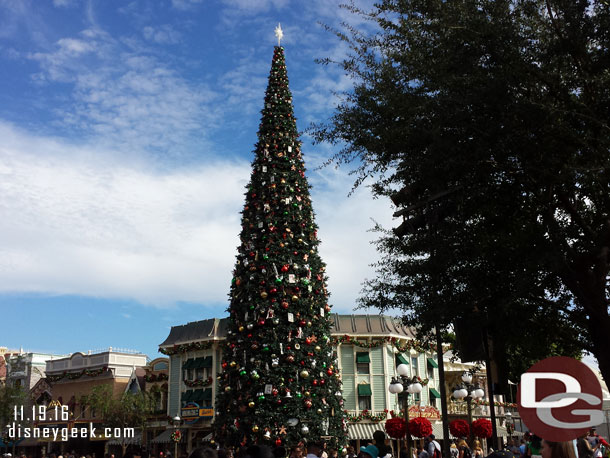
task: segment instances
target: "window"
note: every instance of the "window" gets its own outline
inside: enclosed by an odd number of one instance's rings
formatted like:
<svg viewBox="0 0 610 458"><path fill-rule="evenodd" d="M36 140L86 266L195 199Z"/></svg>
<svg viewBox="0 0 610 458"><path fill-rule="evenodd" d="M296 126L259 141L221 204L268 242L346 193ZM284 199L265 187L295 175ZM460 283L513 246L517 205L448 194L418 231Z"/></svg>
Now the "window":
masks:
<svg viewBox="0 0 610 458"><path fill-rule="evenodd" d="M161 363L156 363L153 368L154 371L168 370L168 364L165 362L159 362Z"/></svg>
<svg viewBox="0 0 610 458"><path fill-rule="evenodd" d="M358 384L358 406L359 410L371 410L371 400L372 392L370 384Z"/></svg>
<svg viewBox="0 0 610 458"><path fill-rule="evenodd" d="M419 375L418 364L418 358L416 357L411 357L411 361L412 373L414 375Z"/></svg>
<svg viewBox="0 0 610 458"><path fill-rule="evenodd" d="M370 358L368 352L357 352L356 354L357 374L370 374Z"/></svg>
<svg viewBox="0 0 610 458"><path fill-rule="evenodd" d="M371 410L371 397L369 396L358 396L358 406L359 410Z"/></svg>
<svg viewBox="0 0 610 458"><path fill-rule="evenodd" d="M204 369L202 368L197 368L196 371L196 379L203 379L204 377Z"/></svg>

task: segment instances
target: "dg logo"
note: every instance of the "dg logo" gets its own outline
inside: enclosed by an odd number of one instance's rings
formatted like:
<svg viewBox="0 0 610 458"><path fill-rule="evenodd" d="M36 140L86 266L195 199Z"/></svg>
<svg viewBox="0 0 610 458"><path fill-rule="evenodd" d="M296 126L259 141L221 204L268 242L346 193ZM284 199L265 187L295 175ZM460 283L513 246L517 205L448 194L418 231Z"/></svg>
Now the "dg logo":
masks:
<svg viewBox="0 0 610 458"><path fill-rule="evenodd" d="M551 357L538 362L522 375L518 390L518 410L523 421L531 432L549 441L566 441L574 439L584 434L592 427L603 423L602 402L602 389L598 379L592 370L582 362L568 357Z"/></svg>

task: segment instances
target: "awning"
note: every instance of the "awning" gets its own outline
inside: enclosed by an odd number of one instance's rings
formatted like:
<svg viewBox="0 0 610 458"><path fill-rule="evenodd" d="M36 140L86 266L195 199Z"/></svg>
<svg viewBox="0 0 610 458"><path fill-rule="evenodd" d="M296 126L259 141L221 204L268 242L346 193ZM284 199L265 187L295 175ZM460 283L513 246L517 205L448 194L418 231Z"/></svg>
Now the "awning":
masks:
<svg viewBox="0 0 610 458"><path fill-rule="evenodd" d="M193 369L194 367L195 360L191 358L190 358L183 364L182 369Z"/></svg>
<svg viewBox="0 0 610 458"><path fill-rule="evenodd" d="M348 439L352 440L363 439L373 439L373 433L378 430L384 431L384 424L358 423L348 423Z"/></svg>
<svg viewBox="0 0 610 458"><path fill-rule="evenodd" d="M359 384L358 387L358 395L361 396L371 396L372 394L372 392L370 384Z"/></svg>
<svg viewBox="0 0 610 458"><path fill-rule="evenodd" d="M440 399L441 397L440 393L435 389L433 388L429 388L430 394L431 396L435 398Z"/></svg>
<svg viewBox="0 0 610 458"><path fill-rule="evenodd" d="M155 438L151 440L151 443L168 443L173 442L171 438L171 434L176 430L173 428L169 429L167 429L160 434ZM182 429L181 428L182 435L180 443L184 441L186 436L186 430Z"/></svg>
<svg viewBox="0 0 610 458"><path fill-rule="evenodd" d="M182 402L188 402L193 400L193 390L187 390L182 394L181 398Z"/></svg>
<svg viewBox="0 0 610 458"><path fill-rule="evenodd" d="M35 438L31 437L26 439L25 439L16 444L16 447L27 447L40 446L38 438Z"/></svg>
<svg viewBox="0 0 610 458"><path fill-rule="evenodd" d="M432 358L427 358L427 362L429 367L436 368L438 368L438 365L436 361Z"/></svg>
<svg viewBox="0 0 610 458"><path fill-rule="evenodd" d="M369 354L368 352L357 352L356 355L356 362L359 363L370 363L370 359Z"/></svg>
<svg viewBox="0 0 610 458"><path fill-rule="evenodd" d="M206 441L211 441L213 438L213 433L209 433L209 434L202 438L201 440L205 442Z"/></svg>
<svg viewBox="0 0 610 458"><path fill-rule="evenodd" d="M397 365L400 364L404 364L409 365L409 363L407 359L402 355L401 354L397 354L396 357L396 361Z"/></svg>
<svg viewBox="0 0 610 458"><path fill-rule="evenodd" d="M142 435L141 431L136 431L133 438L125 438L125 440L119 439L114 438L109 440L106 445L140 445L141 443Z"/></svg>
<svg viewBox="0 0 610 458"><path fill-rule="evenodd" d="M212 388L206 388L203 393L202 401L203 400L212 400Z"/></svg>

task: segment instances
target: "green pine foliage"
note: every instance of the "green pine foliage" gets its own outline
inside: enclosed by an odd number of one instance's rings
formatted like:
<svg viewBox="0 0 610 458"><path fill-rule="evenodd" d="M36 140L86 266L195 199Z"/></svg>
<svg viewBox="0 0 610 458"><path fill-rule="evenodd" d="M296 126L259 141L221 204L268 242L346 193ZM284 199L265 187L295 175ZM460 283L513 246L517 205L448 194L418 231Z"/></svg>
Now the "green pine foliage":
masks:
<svg viewBox="0 0 610 458"><path fill-rule="evenodd" d="M220 379L215 426L220 440L230 444L249 443L293 445L300 441L318 440L324 436L344 437L344 424L336 355L330 343L330 309L326 287L325 266L319 255L317 232L293 110L288 81L283 47L275 47L252 169L251 180L247 187L238 252L230 294L230 320Z"/></svg>

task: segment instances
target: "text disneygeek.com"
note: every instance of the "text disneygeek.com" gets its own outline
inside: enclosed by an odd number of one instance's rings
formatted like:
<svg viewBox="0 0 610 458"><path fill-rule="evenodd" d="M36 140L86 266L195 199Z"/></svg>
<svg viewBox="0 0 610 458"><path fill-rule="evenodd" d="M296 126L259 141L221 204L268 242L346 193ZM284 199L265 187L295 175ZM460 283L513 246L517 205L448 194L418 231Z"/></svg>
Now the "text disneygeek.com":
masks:
<svg viewBox="0 0 610 458"><path fill-rule="evenodd" d="M9 439L24 438L35 438L46 439L54 441L67 441L73 438L86 438L90 439L111 437L117 439L135 438L135 428L113 428L107 427L101 428L93 426L93 423L89 423L87 427L80 426L74 427L34 426L36 427L21 426L21 424L14 423L6 425Z"/></svg>

